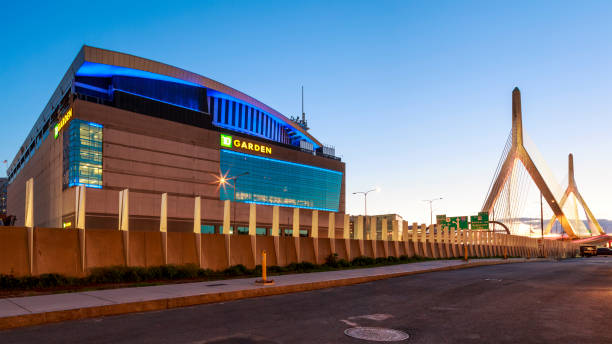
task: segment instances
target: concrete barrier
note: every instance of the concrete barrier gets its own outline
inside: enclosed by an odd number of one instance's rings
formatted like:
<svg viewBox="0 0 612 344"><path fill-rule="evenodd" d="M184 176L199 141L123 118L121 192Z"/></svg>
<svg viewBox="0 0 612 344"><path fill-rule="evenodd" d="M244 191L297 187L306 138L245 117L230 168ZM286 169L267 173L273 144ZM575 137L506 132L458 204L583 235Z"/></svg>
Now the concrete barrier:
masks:
<svg viewBox="0 0 612 344"><path fill-rule="evenodd" d="M262 250L268 252L268 264L284 266L292 263L303 262L322 264L330 254L336 253L339 259L350 260L362 255L374 258L401 255L446 258L463 256L465 246L469 254L482 257L503 256L505 249L509 256L536 257L543 254L548 257L564 257L576 255L578 245L568 242L557 242L545 241L542 250L536 239L488 232L470 231L439 231L434 227L414 224L409 228L406 221L402 234L393 232L391 239L379 240L370 232L367 239L348 239L349 231L344 230L341 238L217 234L204 234L188 232L135 231L41 228L33 228L31 250L28 229L23 227L0 227L0 273L21 276L30 274L59 273L71 276L83 276L90 268L123 265L150 267L164 264L164 250L167 246L167 264L200 264L201 253L201 268L220 270L239 264L252 268L260 263Z"/></svg>

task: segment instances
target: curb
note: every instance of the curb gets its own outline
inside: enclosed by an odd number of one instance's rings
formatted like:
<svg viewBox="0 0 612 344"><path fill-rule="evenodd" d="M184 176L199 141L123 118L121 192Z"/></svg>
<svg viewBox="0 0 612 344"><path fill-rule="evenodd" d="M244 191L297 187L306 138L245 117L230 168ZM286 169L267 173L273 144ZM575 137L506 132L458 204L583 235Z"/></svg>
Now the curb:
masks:
<svg viewBox="0 0 612 344"><path fill-rule="evenodd" d="M0 330L58 322L132 313L162 310L196 305L221 302L265 296L293 293L365 283L379 280L433 272L455 270L483 266L544 261L546 259L531 259L533 260L513 261L481 262L423 270L395 273L371 276L347 278L343 279L282 286L271 286L254 289L170 298L155 300L100 306L22 315L0 318Z"/></svg>

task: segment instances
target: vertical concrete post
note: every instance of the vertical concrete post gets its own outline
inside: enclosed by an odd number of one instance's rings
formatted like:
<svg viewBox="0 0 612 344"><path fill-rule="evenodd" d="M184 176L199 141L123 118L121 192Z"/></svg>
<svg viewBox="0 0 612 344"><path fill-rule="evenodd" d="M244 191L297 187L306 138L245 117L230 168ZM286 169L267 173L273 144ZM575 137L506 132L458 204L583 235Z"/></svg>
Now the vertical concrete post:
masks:
<svg viewBox="0 0 612 344"><path fill-rule="evenodd" d="M86 196L85 190L86 192L85 186L80 185L75 188L75 228L80 229L85 229L85 208L86 202L85 198Z"/></svg>
<svg viewBox="0 0 612 344"><path fill-rule="evenodd" d="M129 247L129 190L125 189L119 192L119 230L122 231L124 250L125 266L129 266L130 261L129 256L130 252Z"/></svg>
<svg viewBox="0 0 612 344"><path fill-rule="evenodd" d="M429 224L429 232L427 236L428 245L431 253L432 258L439 258L439 256L437 253L435 242L435 232L434 228L435 228L433 224Z"/></svg>
<svg viewBox="0 0 612 344"><path fill-rule="evenodd" d="M194 200L194 210L193 231L195 236L196 250L197 255L198 259L198 264L201 269L203 266L202 241L201 218L201 197L197 196Z"/></svg>
<svg viewBox="0 0 612 344"><path fill-rule="evenodd" d="M397 220L393 220L392 225L392 239L394 247L394 254L397 258L398 257L402 254L400 254L399 243L399 221Z"/></svg>
<svg viewBox="0 0 612 344"><path fill-rule="evenodd" d="M446 256L442 240L443 239L442 234L442 226L438 225L436 229L436 233L435 238L438 254L439 258L445 258Z"/></svg>
<svg viewBox="0 0 612 344"><path fill-rule="evenodd" d="M335 242L335 213L329 211L328 216L328 239L330 243L330 251L332 255L336 253Z"/></svg>
<svg viewBox="0 0 612 344"><path fill-rule="evenodd" d="M250 238L253 261L256 266L257 262L258 255L256 243L256 225L257 227L256 204L251 202L249 205L249 214L248 233Z"/></svg>
<svg viewBox="0 0 612 344"><path fill-rule="evenodd" d="M368 239L370 240L370 245L371 245L374 258L376 258L377 252L377 219L375 216L371 216L370 219L370 224L369 235Z"/></svg>
<svg viewBox="0 0 612 344"><path fill-rule="evenodd" d="M421 230L420 235L420 239L421 245L423 252L423 256L426 257L431 257L429 251L427 247L426 234L427 236L427 226L424 224L423 223L420 227Z"/></svg>
<svg viewBox="0 0 612 344"><path fill-rule="evenodd" d="M312 212L311 223L311 235L313 242L314 256L315 260L315 264L319 264L320 260L319 253L319 245L318 239L319 235L318 230L318 210L313 210Z"/></svg>
<svg viewBox="0 0 612 344"><path fill-rule="evenodd" d="M381 221L381 237L383 244L384 256L385 258L389 256L388 241L388 220L384 217Z"/></svg>
<svg viewBox="0 0 612 344"><path fill-rule="evenodd" d="M414 251L414 256L418 256L422 255L420 249L419 251L418 236L418 232L419 230L417 222L413 222L412 227L412 233L411 238L412 244Z"/></svg>
<svg viewBox="0 0 612 344"><path fill-rule="evenodd" d="M194 215L193 232L196 233L200 233L202 232L201 221L201 198L202 197L198 196L194 198Z"/></svg>
<svg viewBox="0 0 612 344"><path fill-rule="evenodd" d="M359 248L360 251L359 254L361 256L365 255L363 237L364 227L363 216L359 215L357 218L357 223L355 227L354 228L354 239L358 240Z"/></svg>
<svg viewBox="0 0 612 344"><path fill-rule="evenodd" d="M75 188L75 228L77 228L79 235L80 260L81 264L81 272L85 272L87 270L86 265L86 244L85 221L85 186L80 185Z"/></svg>
<svg viewBox="0 0 612 344"><path fill-rule="evenodd" d="M345 247L347 256L347 260L351 261L351 252L350 247L351 249L350 240L350 218L348 214L344 214L343 225L343 236L345 243Z"/></svg>
<svg viewBox="0 0 612 344"><path fill-rule="evenodd" d="M277 265L281 266L285 264L281 262L280 250L279 237L279 206L273 206L273 214L272 223L271 234L273 237L274 244L275 250L275 254Z"/></svg>
<svg viewBox="0 0 612 344"><path fill-rule="evenodd" d="M300 219L299 208L294 208L293 211L293 218L292 235L294 239L296 254L297 263L302 261L301 257L300 242L300 235L299 231L300 227Z"/></svg>
<svg viewBox="0 0 612 344"><path fill-rule="evenodd" d="M453 257L460 257L460 253L457 251L456 246L456 237L457 229L453 229L449 231L449 241L451 250Z"/></svg>
<svg viewBox="0 0 612 344"><path fill-rule="evenodd" d="M27 229L28 239L29 267L29 271L30 275L34 275L34 246L33 248L34 240L34 211L33 206L34 188L34 181L31 177L26 183L25 206L25 226Z"/></svg>
<svg viewBox="0 0 612 344"><path fill-rule="evenodd" d="M167 232L167 193L163 193L161 196L161 200L160 219L160 232L165 233L163 232Z"/></svg>
<svg viewBox="0 0 612 344"><path fill-rule="evenodd" d="M410 257L414 256L414 252L410 244L410 235L408 225L408 221L403 221L402 224L402 237L404 247L404 251L406 255Z"/></svg>
<svg viewBox="0 0 612 344"><path fill-rule="evenodd" d="M163 264L168 264L167 245L167 193L163 193L161 196L160 224L162 251Z"/></svg>
<svg viewBox="0 0 612 344"><path fill-rule="evenodd" d="M467 248L468 254L469 256L473 256L473 254L471 242L471 238L472 230L468 228L467 230L464 230L464 244Z"/></svg>
<svg viewBox="0 0 612 344"><path fill-rule="evenodd" d="M451 258L449 257L454 257L454 255L451 249L450 238L450 234L451 230L452 229L448 228L444 231L443 236L444 234L444 248L446 253L446 257Z"/></svg>
<svg viewBox="0 0 612 344"><path fill-rule="evenodd" d="M225 200L224 202L223 223L223 227L222 234L224 235L226 252L227 266L231 266L231 247L230 242L231 244L230 227L230 206L231 208L230 200Z"/></svg>
<svg viewBox="0 0 612 344"><path fill-rule="evenodd" d="M34 212L33 205L34 191L33 186L34 188L34 181L32 177L26 182L25 205L25 222L24 226L28 228L34 228Z"/></svg>
<svg viewBox="0 0 612 344"><path fill-rule="evenodd" d="M119 192L119 220L118 222L119 230L124 231L129 231L129 189L125 189Z"/></svg>

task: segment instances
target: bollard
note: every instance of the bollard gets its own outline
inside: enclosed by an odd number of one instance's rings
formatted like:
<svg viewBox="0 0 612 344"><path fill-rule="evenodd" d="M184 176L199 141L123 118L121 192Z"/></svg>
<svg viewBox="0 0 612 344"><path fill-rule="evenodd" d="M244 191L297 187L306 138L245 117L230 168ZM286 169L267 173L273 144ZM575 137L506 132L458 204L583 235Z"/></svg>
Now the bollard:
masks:
<svg viewBox="0 0 612 344"><path fill-rule="evenodd" d="M267 255L265 250L263 250L262 253L262 279L260 280L256 280L255 283L259 285L270 285L274 284L274 280L268 280L267 278L266 255Z"/></svg>
<svg viewBox="0 0 612 344"><path fill-rule="evenodd" d="M467 262L468 262L468 249L466 245L464 245L464 261Z"/></svg>
<svg viewBox="0 0 612 344"><path fill-rule="evenodd" d="M507 256L507 247L504 247L504 259L505 259L509 258Z"/></svg>

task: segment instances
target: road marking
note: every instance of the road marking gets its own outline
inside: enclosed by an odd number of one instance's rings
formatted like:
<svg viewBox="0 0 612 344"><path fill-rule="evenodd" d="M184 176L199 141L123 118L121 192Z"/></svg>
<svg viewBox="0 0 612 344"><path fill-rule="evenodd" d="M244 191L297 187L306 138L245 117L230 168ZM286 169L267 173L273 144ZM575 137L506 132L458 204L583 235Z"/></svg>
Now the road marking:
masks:
<svg viewBox="0 0 612 344"><path fill-rule="evenodd" d="M343 319L341 320L340 321L350 326L354 327L358 326L358 324L350 321L348 320Z"/></svg>
<svg viewBox="0 0 612 344"><path fill-rule="evenodd" d="M393 316L389 314L371 314L367 315L363 315L350 317L347 319L352 319L350 320L357 319L364 319L378 321L383 321L387 319L392 318Z"/></svg>

